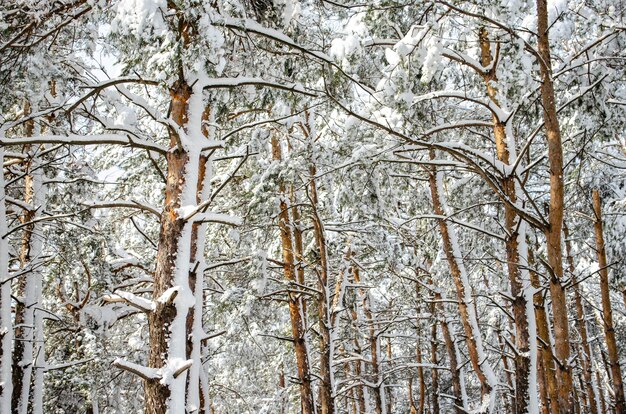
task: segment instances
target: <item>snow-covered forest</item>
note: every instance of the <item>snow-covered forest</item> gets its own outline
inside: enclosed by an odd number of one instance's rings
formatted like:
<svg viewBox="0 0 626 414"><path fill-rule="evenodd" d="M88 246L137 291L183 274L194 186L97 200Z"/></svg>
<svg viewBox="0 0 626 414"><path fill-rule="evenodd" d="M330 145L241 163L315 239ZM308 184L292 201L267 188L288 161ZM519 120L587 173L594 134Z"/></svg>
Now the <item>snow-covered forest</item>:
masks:
<svg viewBox="0 0 626 414"><path fill-rule="evenodd" d="M1 0L0 5L0 281L0 413L404 414L475 413L583 414L626 413L623 381L626 365L626 0Z"/></svg>

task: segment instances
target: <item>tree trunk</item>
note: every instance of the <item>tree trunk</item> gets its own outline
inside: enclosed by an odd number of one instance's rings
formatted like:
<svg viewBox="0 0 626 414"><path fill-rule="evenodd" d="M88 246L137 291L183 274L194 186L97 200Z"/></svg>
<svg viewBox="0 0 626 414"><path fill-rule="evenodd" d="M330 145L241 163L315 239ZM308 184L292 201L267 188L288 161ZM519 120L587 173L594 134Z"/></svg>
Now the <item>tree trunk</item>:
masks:
<svg viewBox="0 0 626 414"><path fill-rule="evenodd" d="M0 412L5 413L11 413L11 399L13 390L11 373L12 359L13 331L11 305L11 281L8 267L9 253L8 239L4 237L8 231L8 226L6 217L5 194L5 185L4 174L0 178L0 285ZM4 164L4 148L0 145L0 163Z"/></svg>
<svg viewBox="0 0 626 414"><path fill-rule="evenodd" d="M312 390L307 348L304 329L304 324L302 320L302 302L301 295L291 290L288 295L291 325L295 351L300 386L301 406L303 414L311 414L315 412L313 393ZM279 224L281 239L285 278L292 283L291 289L297 288L293 282L297 282L297 278L295 267L294 245L292 235L292 229L289 212L289 207L285 187L282 183L279 188L281 195L279 206L280 210L279 217ZM277 161L282 160L282 153L279 141L274 135L271 140L273 159Z"/></svg>
<svg viewBox="0 0 626 414"><path fill-rule="evenodd" d="M576 322L579 333L581 337L581 349L582 347L581 362L584 382L589 406L589 412L592 414L598 414L597 405L593 384L591 360L591 353L588 340L586 316L584 311L582 297L580 291L580 287L575 272L575 268L571 250L571 243L567 226L564 223L563 230L565 239L566 255L574 293L574 297L577 317Z"/></svg>
<svg viewBox="0 0 626 414"><path fill-rule="evenodd" d="M363 385L364 364L361 358L355 360L354 365L355 374L358 379L358 384L355 388L356 392L356 404L359 414L366 414L366 402L365 391ZM352 277L352 283L357 286L360 284L360 278L358 266L352 262L350 273ZM359 303L357 299L354 304L352 311L352 319L356 324L359 320ZM354 336L355 353L358 355L363 355L358 333ZM360 296L364 295L363 289L359 287L358 291ZM355 255L352 251L350 255Z"/></svg>
<svg viewBox="0 0 626 414"><path fill-rule="evenodd" d="M382 414L383 410L383 397L381 396L382 384L382 379L380 373L380 367L379 363L380 359L380 346L375 324L372 313L369 306L369 294L365 289L359 288L359 295L361 298L361 304L368 328L368 339L370 346L372 377L371 383L376 384L373 386L374 414ZM360 273L358 267L354 265L354 278L357 285L360 283Z"/></svg>
<svg viewBox="0 0 626 414"><path fill-rule="evenodd" d="M534 301L537 330L537 337L539 341L539 347L545 382L547 398L545 406L549 408L552 414L558 414L558 387L555 372L555 367L548 318L545 308L545 300L538 275L534 270L530 270L530 274L532 286L538 291L534 295ZM534 266L534 256L532 248L528 252L529 261L530 267Z"/></svg>
<svg viewBox="0 0 626 414"><path fill-rule="evenodd" d="M622 414L626 413L626 405L624 395L623 380L620 363L613 322L608 270L603 231L602 212L601 199L598 190L594 188L593 193L593 206L596 219L594 224L596 244L596 250L598 259L600 279L600 285L602 304L602 318L611 374L613 393L615 401L615 413Z"/></svg>
<svg viewBox="0 0 626 414"><path fill-rule="evenodd" d="M310 180L309 185L313 227L315 240L319 255L318 288L320 292L318 299L318 312L320 335L320 372L321 382L319 388L319 402L322 414L335 414L335 405L333 393L333 359L334 350L332 341L334 325L334 319L331 307L331 290L329 279L328 261L324 229L317 208L318 202L317 189L315 177L316 173L316 168L312 160L309 168Z"/></svg>
<svg viewBox="0 0 626 414"><path fill-rule="evenodd" d="M548 221L549 225L545 232L547 244L547 252L550 275L550 289L552 301L552 312L554 320L555 354L557 365L557 377L559 385L558 398L559 412L563 414L570 413L573 409L573 385L571 369L569 364L570 352L570 340L565 288L563 284L563 271L561 237L563 219L564 203L563 155L560 130L557 115L553 82L550 50L549 35L547 0L537 0L538 38L539 63L542 81L541 88L541 97L543 108L543 115L548 146L548 154L550 174L550 201Z"/></svg>
<svg viewBox="0 0 626 414"><path fill-rule="evenodd" d="M431 406L432 414L440 414L439 397L439 373L437 369L433 369L431 376ZM431 354L430 359L431 364L437 366L439 362L438 355L437 323L435 320L431 327ZM431 313L433 313L435 309L435 305L434 301L431 305ZM452 368L453 361L456 361L456 352L454 359L450 359L451 367Z"/></svg>
<svg viewBox="0 0 626 414"><path fill-rule="evenodd" d="M490 404L494 404L493 398L488 398L496 383L495 376L486 360L477 318L470 293L469 280L462 258L455 230L441 217L438 222L443 244L443 247L455 286L461 322L464 329L471 365L481 384L481 393L484 401ZM429 180L434 212L436 215L444 217L446 213L445 208L445 201L443 197L442 174L433 167L429 172ZM431 152L431 159L435 156ZM487 410L487 405L482 410Z"/></svg>
<svg viewBox="0 0 626 414"><path fill-rule="evenodd" d="M446 317L441 295L439 292L434 292L434 301L431 307L431 312L434 317L436 311L440 314L438 318L435 318L432 329L433 341L436 341L436 327L438 322L440 325L448 357L451 376L451 380L454 399L455 410L456 414L462 414L468 411L463 396L462 384L460 374L460 369L458 365L458 351L449 327ZM433 376L437 371L436 367L433 371ZM420 405L423 414L423 403Z"/></svg>
<svg viewBox="0 0 626 414"><path fill-rule="evenodd" d="M174 132L170 132L170 144L171 150L166 154L167 166L167 178L165 194L165 203L161 218L156 264L156 269L154 274L153 297L158 298L174 286L177 270L177 256L179 252L179 244L187 241L182 239L185 222L179 216L183 187L190 184L185 182L185 170L189 161L189 154L180 146L179 139ZM186 324L186 315L180 315L173 301L156 301L156 308L148 314L149 331L150 335L149 367L159 369L164 367L170 357L170 345L169 341L174 320L182 317ZM145 383L145 414L165 414L171 394L170 386L159 379L147 379ZM171 90L171 117L180 126L184 126L187 120L187 106L191 93L191 88L183 81L178 81ZM187 335L183 332L183 352L186 352L186 345Z"/></svg>
<svg viewBox="0 0 626 414"><path fill-rule="evenodd" d="M18 280L17 297L21 299L15 303L15 338L13 356L13 387L12 406L13 412L20 414L26 414L29 410L31 391L35 389L38 382L35 374L35 381L31 384L36 357L35 348L35 338L38 333L36 328L43 329L36 323L36 306L41 303L42 285L42 275L33 262L39 260L42 251L41 232L41 223L27 224L23 230L19 255L20 269L25 270L27 274ZM20 219L22 224L30 223L37 217L37 211L43 211L43 182L42 171L39 167L39 162L37 158L29 158L24 165L24 202L30 205L33 209L25 210ZM25 136L33 136L35 124L32 120L25 123ZM30 105L25 103L24 113L30 113ZM24 153L31 153L31 145L24 147Z"/></svg>
<svg viewBox="0 0 626 414"><path fill-rule="evenodd" d="M531 295L524 289L524 283L528 284L528 272L519 265L526 261L525 232L526 227L510 204L504 203L505 243L508 274L511 291L513 297L512 308L516 330L515 343L517 350L515 357L515 413L520 414L525 414L531 406L530 412L536 411L537 397L531 378L536 376L536 350L535 341L531 343L530 338L535 336L534 329L530 329L528 319L534 312ZM483 75L488 95L490 99L495 105L499 106L495 84L497 82L496 67L497 62L492 62L490 43L486 28L481 28L479 35L481 50L481 64L485 67L492 66L492 70ZM514 137L507 135L506 125L493 114L492 116L497 158L506 165L510 165L510 157L515 156ZM514 175L507 175L500 181L504 193L512 203L516 203L518 199L518 186Z"/></svg>

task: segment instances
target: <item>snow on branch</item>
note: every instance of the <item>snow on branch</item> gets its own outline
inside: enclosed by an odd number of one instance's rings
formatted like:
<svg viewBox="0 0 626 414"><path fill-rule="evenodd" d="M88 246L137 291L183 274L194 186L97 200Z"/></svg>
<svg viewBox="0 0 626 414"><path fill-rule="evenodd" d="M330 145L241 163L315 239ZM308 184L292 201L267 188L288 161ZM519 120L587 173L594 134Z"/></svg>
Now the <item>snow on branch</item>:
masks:
<svg viewBox="0 0 626 414"><path fill-rule="evenodd" d="M204 85L204 89L230 88L235 87L252 85L255 86L259 86L270 87L287 91L295 92L314 97L318 96L314 93L306 90L302 85L297 83L285 84L266 80L261 78L239 76L241 77L229 78L216 78L205 81Z"/></svg>
<svg viewBox="0 0 626 414"><path fill-rule="evenodd" d="M161 379L161 375L157 369L147 367L127 361L126 361L119 358L113 361L112 365L116 367L127 371L139 376L140 377L145 380L157 380Z"/></svg>
<svg viewBox="0 0 626 414"><path fill-rule="evenodd" d="M109 303L116 302L124 302L144 312L151 312L156 308L156 304L151 300L138 296L130 292L119 291L112 295L108 295L103 298L104 301Z"/></svg>
<svg viewBox="0 0 626 414"><path fill-rule="evenodd" d="M157 207L153 206L133 200L129 201L95 201L95 200L82 203L90 209L119 208L133 208L148 212L153 214L160 218L161 214L160 210Z"/></svg>
<svg viewBox="0 0 626 414"><path fill-rule="evenodd" d="M133 147L145 149L156 152L163 155L167 152L166 148L155 143L144 140L131 137L127 135L115 134L106 134L82 135L70 134L68 135L42 135L34 137L14 137L8 138L4 136L0 137L0 144L5 145L17 145L40 144L53 143L75 145L87 145L114 144L127 145Z"/></svg>

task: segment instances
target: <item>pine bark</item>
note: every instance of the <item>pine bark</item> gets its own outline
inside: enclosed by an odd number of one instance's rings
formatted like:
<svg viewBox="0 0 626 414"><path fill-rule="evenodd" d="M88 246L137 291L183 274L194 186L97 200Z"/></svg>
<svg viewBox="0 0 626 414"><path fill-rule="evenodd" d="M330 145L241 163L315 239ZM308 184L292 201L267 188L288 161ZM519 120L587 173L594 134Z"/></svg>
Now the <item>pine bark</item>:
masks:
<svg viewBox="0 0 626 414"><path fill-rule="evenodd" d="M586 317L583 305L582 297L579 284L575 272L574 262L571 250L571 242L569 238L569 232L567 227L564 222L563 232L565 239L566 255L574 293L574 298L576 310L576 323L581 339L581 345L582 353L580 358L584 382L589 408L590 414L598 414L595 392L593 386L591 359L591 352L588 339Z"/></svg>
<svg viewBox="0 0 626 414"><path fill-rule="evenodd" d="M306 341L302 316L302 302L301 295L293 291L289 291L288 298L291 325L295 351L300 389L302 414L311 414L315 412L314 402ZM295 261L293 237L286 190L284 184L280 184L280 190L281 196L279 204L280 211L278 216L284 266L283 270L286 279L290 282L298 282L295 267ZM273 160L282 161L282 151L278 140L274 135L271 140Z"/></svg>
<svg viewBox="0 0 626 414"><path fill-rule="evenodd" d="M9 256L9 251L8 240L5 236L8 231L5 200L5 185L4 172L0 178L0 237L0 270L0 412L7 413L11 412L11 401L13 388L11 370L12 360L13 328L11 306L11 287L8 264ZM0 162L4 164L4 147L0 146Z"/></svg>
<svg viewBox="0 0 626 414"><path fill-rule="evenodd" d="M558 396L559 412L563 414L570 413L574 408L572 371L569 364L570 354L570 339L565 287L563 283L562 232L564 205L563 156L560 128L557 116L550 51L547 0L537 0L538 57L541 75L541 100L543 108L544 129L547 140L550 178L550 201L548 219L549 225L545 231L550 278L550 288L552 303L552 312L554 320L555 356L557 364Z"/></svg>
<svg viewBox="0 0 626 414"><path fill-rule="evenodd" d="M185 223L178 213L180 206L182 191L185 184L185 168L189 160L188 154L179 144L179 139L174 132L170 132L170 150L166 155L167 171L164 207L161 218L153 287L153 297L158 298L168 289L173 287L174 276L176 271L176 259ZM164 366L169 353L169 329L177 314L177 309L172 301L157 301L155 309L148 314L150 345L148 363L148 367L158 369ZM170 397L170 388L158 379L147 379L144 386L146 414L165 414L168 406L167 402ZM171 88L171 118L181 127L187 122L187 106L192 91L185 81L179 81Z"/></svg>
<svg viewBox="0 0 626 414"><path fill-rule="evenodd" d="M539 344L539 352L545 380L546 396L544 406L550 409L551 414L558 414L558 387L555 372L554 356L552 350L552 344L548 317L545 307L545 300L538 274L534 270L530 270L530 276L532 285L537 291L534 295L535 314L537 329L537 336ZM529 249L528 254L531 267L534 265L534 257L533 250Z"/></svg>
<svg viewBox="0 0 626 414"><path fill-rule="evenodd" d="M524 290L524 274L520 266L521 259L519 237L525 238L525 234L519 234L526 227L518 223L521 219L510 204L504 203L504 210L505 246L509 281L513 300L511 304L516 328L515 343L517 350L514 361L515 367L515 414L525 414L528 410L528 405L532 392L529 388L530 384L531 368L530 335L527 309L531 306ZM481 63L483 67L492 67L483 76L489 98L495 105L500 106L495 85L497 81L496 66L492 60L490 42L486 28L481 28L479 35L481 51ZM492 114L495 141L498 160L509 166L511 152L516 149L512 147L512 137L507 136L505 123ZM505 195L514 205L518 200L515 177L510 174L501 178L501 187Z"/></svg>
<svg viewBox="0 0 626 414"><path fill-rule="evenodd" d="M594 225L596 245L596 251L598 260L600 279L600 287L602 303L602 319L608 354L608 361L610 368L612 388L614 397L615 411L618 414L622 414L626 413L626 404L624 395L623 380L620 364L618 350L613 322L612 309L610 294L608 268L603 231L602 208L602 204L600 194L598 190L594 189L592 194L593 202L593 207L596 219Z"/></svg>
<svg viewBox="0 0 626 414"><path fill-rule="evenodd" d="M466 273L460 252L455 252L455 245L456 235L453 228L448 225L444 218L439 218L438 223L444 250L456 290L459 312L466 339L471 365L481 384L481 392L483 399L491 392L492 386L482 366L485 361L480 361L481 347L481 333L477 331L478 327L477 319L468 290ZM446 215L439 182L441 177L434 166L429 172L429 183L434 213L438 216L444 217Z"/></svg>
<svg viewBox="0 0 626 414"><path fill-rule="evenodd" d="M328 258L326 246L326 239L322 222L318 212L318 200L316 180L316 168L312 161L309 168L309 193L311 205L314 236L319 256L318 271L318 288L320 292L318 299L318 312L320 335L320 373L321 381L319 389L320 414L335 414L335 405L333 393L332 373L333 353L332 334L334 323L331 307L331 289L329 285L329 279Z"/></svg>
<svg viewBox="0 0 626 414"><path fill-rule="evenodd" d="M22 414L27 412L31 386L30 382L33 364L33 348L34 310L37 299L31 296L37 283L36 276L31 271L18 279L16 295L18 299L15 306L14 329L15 340L13 350L13 360L12 373L13 381L12 412ZM31 249L34 238L35 224L30 224L35 217L37 211L33 208L25 210L20 219L21 224L25 226L23 230L19 255L20 269L26 269L31 263ZM24 202L35 208L34 197L36 178L32 175L32 168L36 165L34 159L30 158L24 164L25 175L24 180ZM25 123L25 136L29 137L33 136L34 128L34 121L30 120ZM30 114L30 104L26 102L24 108L24 114ZM28 145L24 147L23 152L28 154L32 147Z"/></svg>

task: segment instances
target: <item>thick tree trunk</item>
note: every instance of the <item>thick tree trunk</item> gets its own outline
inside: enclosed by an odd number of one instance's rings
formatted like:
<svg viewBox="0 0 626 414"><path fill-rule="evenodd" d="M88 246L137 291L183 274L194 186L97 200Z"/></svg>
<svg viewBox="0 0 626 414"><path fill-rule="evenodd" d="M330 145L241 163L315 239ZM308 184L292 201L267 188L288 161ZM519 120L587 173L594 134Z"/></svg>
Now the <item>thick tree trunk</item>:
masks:
<svg viewBox="0 0 626 414"><path fill-rule="evenodd" d="M174 285L175 274L177 270L177 255L179 251L179 243L186 243L182 239L185 222L179 216L182 192L185 185L185 169L189 161L189 154L181 147L178 136L171 131L170 145L171 149L166 155L167 165L167 178L165 194L165 202L161 220L155 272L153 287L153 298L158 298ZM171 326L175 319L182 316L177 314L178 310L173 301L156 301L156 308L148 314L148 318L150 338L150 346L148 362L150 368L160 369L166 365L169 355L169 340ZM145 383L145 414L165 414L167 409L171 391L169 386L158 379L147 379ZM191 88L184 82L178 82L172 89L171 117L178 125L183 126L187 120L187 107L191 92Z"/></svg>
<svg viewBox="0 0 626 414"><path fill-rule="evenodd" d="M308 354L302 317L302 302L301 295L296 292L290 291L288 296L292 334L294 343L300 388L301 406L303 414L311 414L315 412L315 406L311 384L311 378L308 358ZM280 211L279 216L279 224L281 239L285 278L290 282L297 282L297 277L295 267L294 245L292 234L292 229L285 187L282 183L280 189L281 197L279 205ZM271 140L273 159L277 161L282 160L282 153L279 141L274 135ZM290 289L296 289L296 286L291 286Z"/></svg>
<svg viewBox="0 0 626 414"><path fill-rule="evenodd" d="M561 236L563 220L564 202L563 155L560 130L557 115L553 82L550 50L547 0L537 0L538 40L539 63L541 74L541 97L543 108L543 115L548 148L548 154L550 173L550 201L548 221L549 225L545 232L547 244L548 263L550 267L550 288L552 303L552 312L554 320L555 355L557 362L557 377L559 385L558 398L559 412L563 414L573 411L573 388L572 371L569 364L570 354L570 340L565 287L563 283L562 243Z"/></svg>
<svg viewBox="0 0 626 414"><path fill-rule="evenodd" d="M598 414L595 392L593 386L591 359L591 352L588 340L586 316L583 305L582 296L580 292L580 287L575 272L574 262L571 250L571 243L567 226L564 223L563 230L565 241L567 261L573 288L576 311L576 323L581 339L581 364L584 382L589 408L590 414Z"/></svg>
<svg viewBox="0 0 626 414"><path fill-rule="evenodd" d="M602 320L604 329L609 361L614 399L615 399L615 410L617 414L622 414L626 413L626 404L624 395L623 380L620 363L613 322L607 259L606 254L603 231L602 212L602 208L600 195L597 189L593 189L593 206L596 220L594 224L596 244L596 249L599 267L601 296L602 302Z"/></svg>

